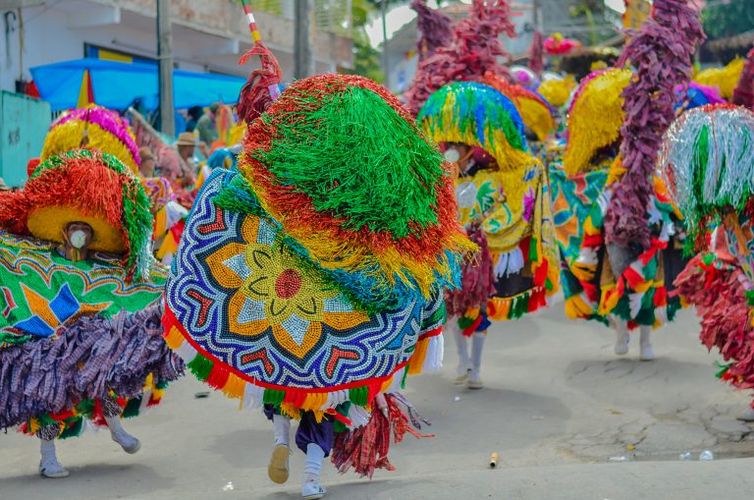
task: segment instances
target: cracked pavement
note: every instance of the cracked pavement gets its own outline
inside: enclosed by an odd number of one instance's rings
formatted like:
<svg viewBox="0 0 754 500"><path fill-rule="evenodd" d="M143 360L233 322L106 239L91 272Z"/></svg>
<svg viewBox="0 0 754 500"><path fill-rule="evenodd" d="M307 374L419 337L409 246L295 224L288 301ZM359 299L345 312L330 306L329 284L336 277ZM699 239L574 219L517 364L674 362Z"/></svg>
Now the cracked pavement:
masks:
<svg viewBox="0 0 754 500"><path fill-rule="evenodd" d="M750 395L736 391L714 378L716 353L708 353L698 340L698 326L693 311L683 311L676 322L652 334L656 361L638 362L638 335L632 337L629 355L620 359L613 354L614 334L600 324L566 320L559 302L545 312L514 322L493 325L485 347L483 373L486 389L474 392L452 384L456 359L454 342L446 341L446 363L441 374L411 379L406 394L430 421L435 438L416 440L410 437L393 449L391 458L397 472L378 471L372 483L350 475L340 476L327 464L323 469L323 482L330 490L329 498L456 498L461 494L468 498L661 499L686 499L725 495L726 499L750 498L754 483L754 442L754 426L735 420L750 402ZM303 455L296 450L291 462L291 481L283 487L270 483L265 474L272 437L270 427L259 412L237 412L235 403L216 393L205 399L195 399L194 394L207 389L188 376L168 389L163 404L125 426L142 440L142 450L135 456L124 455L103 431L59 444L59 457L72 474L65 480L42 480L36 476L38 458L36 441L11 433L0 437L0 498L5 499L90 498L299 498L298 482L303 466ZM698 453L708 449L716 454L715 462L697 462ZM499 468L490 471L487 460L492 452L500 453ZM691 451L694 461L680 461L679 454ZM612 463L609 458L627 457L626 463Z"/></svg>

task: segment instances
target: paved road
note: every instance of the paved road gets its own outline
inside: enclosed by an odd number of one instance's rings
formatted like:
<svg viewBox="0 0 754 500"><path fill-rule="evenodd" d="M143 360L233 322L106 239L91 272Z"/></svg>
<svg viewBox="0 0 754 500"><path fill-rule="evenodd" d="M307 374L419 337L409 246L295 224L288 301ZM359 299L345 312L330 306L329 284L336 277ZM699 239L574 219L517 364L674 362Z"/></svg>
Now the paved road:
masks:
<svg viewBox="0 0 754 500"><path fill-rule="evenodd" d="M450 381L456 356L449 343L443 374L412 379L407 395L433 423L434 439L408 440L394 449L395 473L378 472L371 483L350 475L340 476L326 465L323 477L333 499L400 498L613 499L750 499L754 486L754 458L754 428L734 420L747 404L747 395L735 392L714 378L715 353L710 354L698 343L696 319L686 310L677 322L655 334L656 362L637 362L638 339L632 339L632 352L623 360L612 355L613 335L601 325L565 320L561 303L535 317L493 327L487 342L483 375L488 388L478 392L454 387ZM292 482L282 487L270 483L265 476L271 437L269 426L258 412L236 412L234 403L215 393L205 399L195 399L194 394L205 389L189 376L170 388L163 404L127 427L142 439L142 450L135 456L124 455L104 431L59 444L59 457L73 474L66 480L44 480L36 476L37 442L15 434L0 436L0 498L4 500L136 498L163 499L297 498L303 456L298 452L292 463ZM679 461L679 453L691 451L696 455L707 448L717 455L715 462ZM491 451L501 454L500 468L491 471L486 464ZM631 462L610 462L610 458L633 455Z"/></svg>

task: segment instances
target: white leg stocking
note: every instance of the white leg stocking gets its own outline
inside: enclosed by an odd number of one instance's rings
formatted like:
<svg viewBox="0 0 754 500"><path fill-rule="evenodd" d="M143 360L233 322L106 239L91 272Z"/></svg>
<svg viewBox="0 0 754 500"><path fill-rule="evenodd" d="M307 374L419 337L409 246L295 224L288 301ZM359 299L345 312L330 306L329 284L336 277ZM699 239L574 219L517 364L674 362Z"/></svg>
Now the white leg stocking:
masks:
<svg viewBox="0 0 754 500"><path fill-rule="evenodd" d="M446 325L445 329L454 339L456 343L458 357L457 374L457 383L466 383L468 376L468 372L471 367L468 345L468 337L464 336L457 322L457 318L450 318Z"/></svg>
<svg viewBox="0 0 754 500"><path fill-rule="evenodd" d="M307 500L321 499L326 494L326 490L320 486L320 481L321 469L325 454L321 447L314 443L309 443L307 446L306 460L304 470L302 488L302 497Z"/></svg>
<svg viewBox="0 0 754 500"><path fill-rule="evenodd" d="M40 445L41 459L39 469L40 474L45 477L52 478L58 478L67 477L69 473L59 462L56 455L55 443L54 439L50 440L40 439L41 447Z"/></svg>
<svg viewBox="0 0 754 500"><path fill-rule="evenodd" d="M290 418L280 415L275 414L273 417L273 422L275 445L282 445L289 446L290 434L290 426L291 428Z"/></svg>
<svg viewBox="0 0 754 500"><path fill-rule="evenodd" d="M622 356L628 353L629 347L629 341L630 339L626 321L616 317L612 318L613 324L616 331L616 341L614 351L616 355Z"/></svg>
<svg viewBox="0 0 754 500"><path fill-rule="evenodd" d="M289 447L291 419L283 415L273 414L274 446L268 466L268 475L271 480L278 484L283 484L288 480L289 474L289 458L291 453Z"/></svg>
<svg viewBox="0 0 754 500"><path fill-rule="evenodd" d="M106 417L105 418L107 425L110 430L112 439L121 446L126 453L133 454L139 451L140 447L140 441L135 437L127 432L122 425L120 416Z"/></svg>
<svg viewBox="0 0 754 500"><path fill-rule="evenodd" d="M481 366L483 349L486 336L486 331L484 332L475 332L472 337L471 372L468 385L469 389L481 389L483 385L481 378Z"/></svg>
<svg viewBox="0 0 754 500"><path fill-rule="evenodd" d="M640 359L643 361L652 361L655 357L651 343L650 334L651 336L651 326L642 325L640 328Z"/></svg>

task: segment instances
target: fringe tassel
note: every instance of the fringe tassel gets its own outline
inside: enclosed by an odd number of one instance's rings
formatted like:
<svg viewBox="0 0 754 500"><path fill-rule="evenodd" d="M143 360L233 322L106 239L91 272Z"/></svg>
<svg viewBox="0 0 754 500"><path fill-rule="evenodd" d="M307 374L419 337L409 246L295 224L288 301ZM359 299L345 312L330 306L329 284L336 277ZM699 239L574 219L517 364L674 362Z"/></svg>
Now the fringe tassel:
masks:
<svg viewBox="0 0 754 500"><path fill-rule="evenodd" d="M526 291L514 296L502 298L500 297L493 297L488 301L487 310L487 316L489 320L503 321L517 319L528 313L533 313L547 305L547 291L545 286L539 286Z"/></svg>
<svg viewBox="0 0 754 500"><path fill-rule="evenodd" d="M386 387L394 387L403 383L407 374L419 374L425 369L437 369L441 366L443 351L443 341L440 327L423 335L418 342L413 356L390 376L378 379L362 381L361 385L345 389L335 389L330 391L289 388L266 388L236 374L226 365L209 359L195 349L182 333L182 327L170 310L166 309L163 317L164 339L166 343L185 363L187 368L201 381L213 388L221 391L229 398L241 400L241 408L257 408L264 404L269 404L283 409L294 418L299 410L312 411L320 418L327 412L335 410L339 405L349 401L361 407L369 407L377 395L382 393Z"/></svg>
<svg viewBox="0 0 754 500"><path fill-rule="evenodd" d="M421 423L430 424L419 416L415 409L402 395L387 393L378 403L379 408L375 408L366 424L353 430L341 433L336 436L335 443L332 454L332 462L341 474L353 468L356 473L363 477L372 477L376 469L385 469L393 472L396 468L390 463L388 456L392 434L393 441L396 445L402 441L407 432L417 438L433 437L433 435L420 433Z"/></svg>

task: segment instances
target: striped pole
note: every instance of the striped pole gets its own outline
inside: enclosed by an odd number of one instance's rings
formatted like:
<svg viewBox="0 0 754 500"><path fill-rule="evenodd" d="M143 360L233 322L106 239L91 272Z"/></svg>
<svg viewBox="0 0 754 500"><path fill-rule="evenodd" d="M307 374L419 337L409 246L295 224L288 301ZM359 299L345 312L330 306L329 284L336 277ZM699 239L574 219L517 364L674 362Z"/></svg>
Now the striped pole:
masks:
<svg viewBox="0 0 754 500"><path fill-rule="evenodd" d="M248 0L241 0L242 6L247 18L249 28L254 45L261 43L261 35L259 32L254 15L249 5ZM272 99L275 100L280 96L281 91L279 83L276 83L268 86L268 90ZM274 58L271 53L270 56Z"/></svg>
<svg viewBox="0 0 754 500"><path fill-rule="evenodd" d="M256 43L261 41L261 36L258 30L255 19L254 15L251 10L247 0L242 0L242 6L245 13L247 17L250 31L251 32L252 40Z"/></svg>

